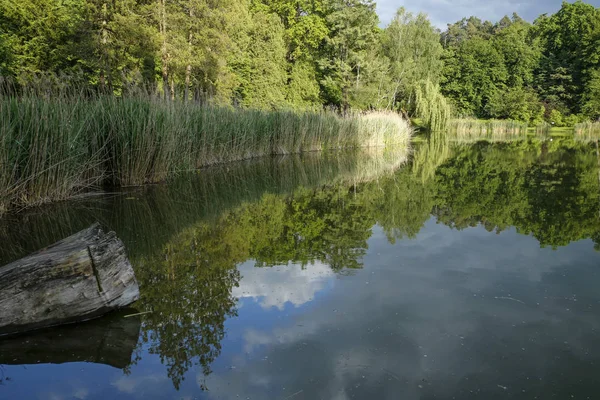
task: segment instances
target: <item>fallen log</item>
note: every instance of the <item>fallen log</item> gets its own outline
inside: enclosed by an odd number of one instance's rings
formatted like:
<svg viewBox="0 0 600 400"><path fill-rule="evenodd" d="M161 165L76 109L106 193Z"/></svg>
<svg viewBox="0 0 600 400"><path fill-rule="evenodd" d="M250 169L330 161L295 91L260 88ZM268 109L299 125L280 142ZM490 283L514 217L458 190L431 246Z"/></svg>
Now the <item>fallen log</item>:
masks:
<svg viewBox="0 0 600 400"><path fill-rule="evenodd" d="M124 369L131 365L132 357L138 343L141 325L141 317L123 318L126 313L136 312L131 309L127 311L113 313L90 321L33 331L16 335L0 337L0 365L60 364L78 362L87 362L107 365L120 369Z"/></svg>
<svg viewBox="0 0 600 400"><path fill-rule="evenodd" d="M113 310L128 306L139 298L139 288L123 245L114 232L104 233L98 223L91 227L26 257L0 268L0 334L20 332L92 319Z"/></svg>

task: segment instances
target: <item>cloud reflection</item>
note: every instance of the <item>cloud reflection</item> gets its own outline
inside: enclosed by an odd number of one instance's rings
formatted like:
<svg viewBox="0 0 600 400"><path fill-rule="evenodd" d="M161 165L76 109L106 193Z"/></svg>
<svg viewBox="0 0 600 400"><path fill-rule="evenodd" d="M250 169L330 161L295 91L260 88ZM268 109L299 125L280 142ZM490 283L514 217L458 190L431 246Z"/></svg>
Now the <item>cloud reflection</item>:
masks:
<svg viewBox="0 0 600 400"><path fill-rule="evenodd" d="M233 295L238 298L250 298L258 302L263 309L275 308L282 311L287 303L298 307L314 299L315 294L323 290L335 275L331 268L323 263L317 262L304 268L300 265L294 264L269 268L255 268L253 262L247 262L238 267L243 277L238 286L233 288Z"/></svg>

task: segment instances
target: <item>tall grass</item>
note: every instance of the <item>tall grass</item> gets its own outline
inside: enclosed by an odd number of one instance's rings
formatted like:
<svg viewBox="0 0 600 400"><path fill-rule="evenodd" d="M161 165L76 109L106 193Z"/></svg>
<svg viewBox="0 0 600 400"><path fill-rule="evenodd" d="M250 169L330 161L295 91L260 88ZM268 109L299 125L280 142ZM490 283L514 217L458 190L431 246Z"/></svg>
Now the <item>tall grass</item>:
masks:
<svg viewBox="0 0 600 400"><path fill-rule="evenodd" d="M102 145L92 133L93 117L84 107L73 104L68 105L57 102L48 102L31 100L3 99L0 102L0 212L4 211L11 205L32 205L49 201L64 199L83 189L100 183L104 177L104 170L102 166Z"/></svg>
<svg viewBox="0 0 600 400"><path fill-rule="evenodd" d="M581 140L595 140L600 139L600 122L590 122L586 122L575 125L574 130L575 138Z"/></svg>
<svg viewBox="0 0 600 400"><path fill-rule="evenodd" d="M451 139L462 141L484 140L495 141L501 141L513 139L523 138L527 136L527 124L522 122L507 120L488 120L466 119L456 119L450 121L447 136Z"/></svg>
<svg viewBox="0 0 600 400"><path fill-rule="evenodd" d="M547 122L544 121L536 126L535 130L536 136L541 137L547 137L549 136L551 131L552 125Z"/></svg>
<svg viewBox="0 0 600 400"><path fill-rule="evenodd" d="M270 155L365 147L408 146L412 131L409 123L394 113L353 114L343 117L331 112L312 113L304 112L243 110L190 103L166 103L149 96L134 96L123 98L108 96L91 96L80 98L69 96L46 97L34 96L8 97L0 97L0 213L11 207L22 207L62 199L100 185L130 186L161 181L177 173L215 164Z"/></svg>

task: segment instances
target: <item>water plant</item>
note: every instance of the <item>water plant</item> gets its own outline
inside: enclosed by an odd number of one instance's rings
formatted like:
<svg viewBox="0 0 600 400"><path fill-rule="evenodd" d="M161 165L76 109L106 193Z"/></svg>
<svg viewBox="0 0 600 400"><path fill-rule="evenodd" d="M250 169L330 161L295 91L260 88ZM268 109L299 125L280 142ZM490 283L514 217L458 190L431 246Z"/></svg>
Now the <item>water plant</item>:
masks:
<svg viewBox="0 0 600 400"><path fill-rule="evenodd" d="M466 119L455 119L450 121L447 133L448 138L461 141L486 140L493 141L500 141L523 138L527 136L527 124L522 122L509 120L488 120Z"/></svg>
<svg viewBox="0 0 600 400"><path fill-rule="evenodd" d="M210 165L270 155L369 147L408 146L412 132L409 122L396 113L350 113L343 117L333 112L265 111L216 106L191 102L165 102L152 96L139 94L123 97L88 95L83 96L59 95L50 97L36 96L0 96L0 211L13 207L22 207L64 199L98 186L132 186L163 181L179 172L193 170Z"/></svg>
<svg viewBox="0 0 600 400"><path fill-rule="evenodd" d="M600 139L600 122L591 122L589 121L575 125L574 130L574 134L576 139L583 140L596 140Z"/></svg>

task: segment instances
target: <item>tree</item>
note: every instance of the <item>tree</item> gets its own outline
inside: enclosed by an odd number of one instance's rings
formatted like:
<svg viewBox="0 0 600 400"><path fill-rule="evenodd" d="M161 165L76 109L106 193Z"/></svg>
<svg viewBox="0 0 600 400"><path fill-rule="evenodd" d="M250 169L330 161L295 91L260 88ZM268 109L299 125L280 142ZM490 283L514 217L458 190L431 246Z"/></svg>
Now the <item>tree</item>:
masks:
<svg viewBox="0 0 600 400"><path fill-rule="evenodd" d="M13 71L16 75L46 72L72 72L77 63L69 53L70 46L78 39L76 33L83 19L85 4L85 0L25 0L21 1L5 0L0 0L0 35L5 54L3 58L4 69ZM5 53L10 49L10 54Z"/></svg>
<svg viewBox="0 0 600 400"><path fill-rule="evenodd" d="M507 86L514 88L520 88L524 86L532 86L534 79L534 72L539 63L541 55L541 47L538 39L533 38L532 33L532 25L520 18L517 14L513 14L512 19L505 17L495 25L492 40L494 46L502 56L508 73Z"/></svg>
<svg viewBox="0 0 600 400"><path fill-rule="evenodd" d="M381 38L383 53L389 61L389 70L387 74L390 82L384 85L388 88L383 106L387 109L398 109L414 111L414 102L411 103L415 85L424 81L430 81L435 84L439 82L442 64L441 57L443 50L439 40L439 32L433 27L425 14L414 15L408 12L402 7L397 12L394 18L384 31Z"/></svg>
<svg viewBox="0 0 600 400"><path fill-rule="evenodd" d="M134 0L86 0L82 21L76 32L78 40L70 49L71 57L77 60L78 64L82 68L91 84L99 86L101 90L121 93L125 84L140 86L154 82L155 76L155 57L158 47L156 32L151 23L151 19L147 18L147 9L141 6Z"/></svg>
<svg viewBox="0 0 600 400"><path fill-rule="evenodd" d="M442 34L441 39L444 48L455 47L461 43L476 38L487 40L491 38L494 28L492 23L488 21L482 21L476 17L472 16L464 19L453 24L448 24L447 30Z"/></svg>
<svg viewBox="0 0 600 400"><path fill-rule="evenodd" d="M497 92L504 90L508 77L508 72L501 53L494 47L491 41L478 37L459 42L457 46L448 47L444 54L444 65L442 83L442 93L450 98L458 114L482 117L487 117L486 107L491 98L497 95Z"/></svg>
<svg viewBox="0 0 600 400"><path fill-rule="evenodd" d="M503 91L498 91L491 96L486 107L486 112L491 118L516 120L528 123L534 126L542 122L544 115L544 108L540 102L538 96L533 90L520 87L509 88Z"/></svg>
<svg viewBox="0 0 600 400"><path fill-rule="evenodd" d="M563 2L561 9L555 14L549 17L544 15L535 21L535 32L543 47L543 58L539 68L539 79L537 83L542 99L555 108L573 113L579 113L583 105L582 98L584 91L592 77L591 70L597 68L600 58L598 51L600 44L600 11L592 6L579 0L573 3Z"/></svg>
<svg viewBox="0 0 600 400"><path fill-rule="evenodd" d="M596 69L591 71L589 79L582 96L582 112L589 118L593 120L600 120L600 69Z"/></svg>
<svg viewBox="0 0 600 400"><path fill-rule="evenodd" d="M247 69L240 71L243 75L241 81L242 104L251 107L266 109L273 109L285 107L286 103L286 88L287 80L286 49L284 37L284 29L277 15L258 11L252 17L252 24L250 29L248 47L244 50L248 53Z"/></svg>
<svg viewBox="0 0 600 400"><path fill-rule="evenodd" d="M364 83L362 79L368 72L370 66L369 51L375 47L378 40L379 31L378 26L378 19L375 9L375 3L371 0L327 0L326 20L330 34L326 39L322 56L319 61L321 76L321 85L325 102L338 106L345 110L349 109L353 104L356 95L363 89Z"/></svg>

